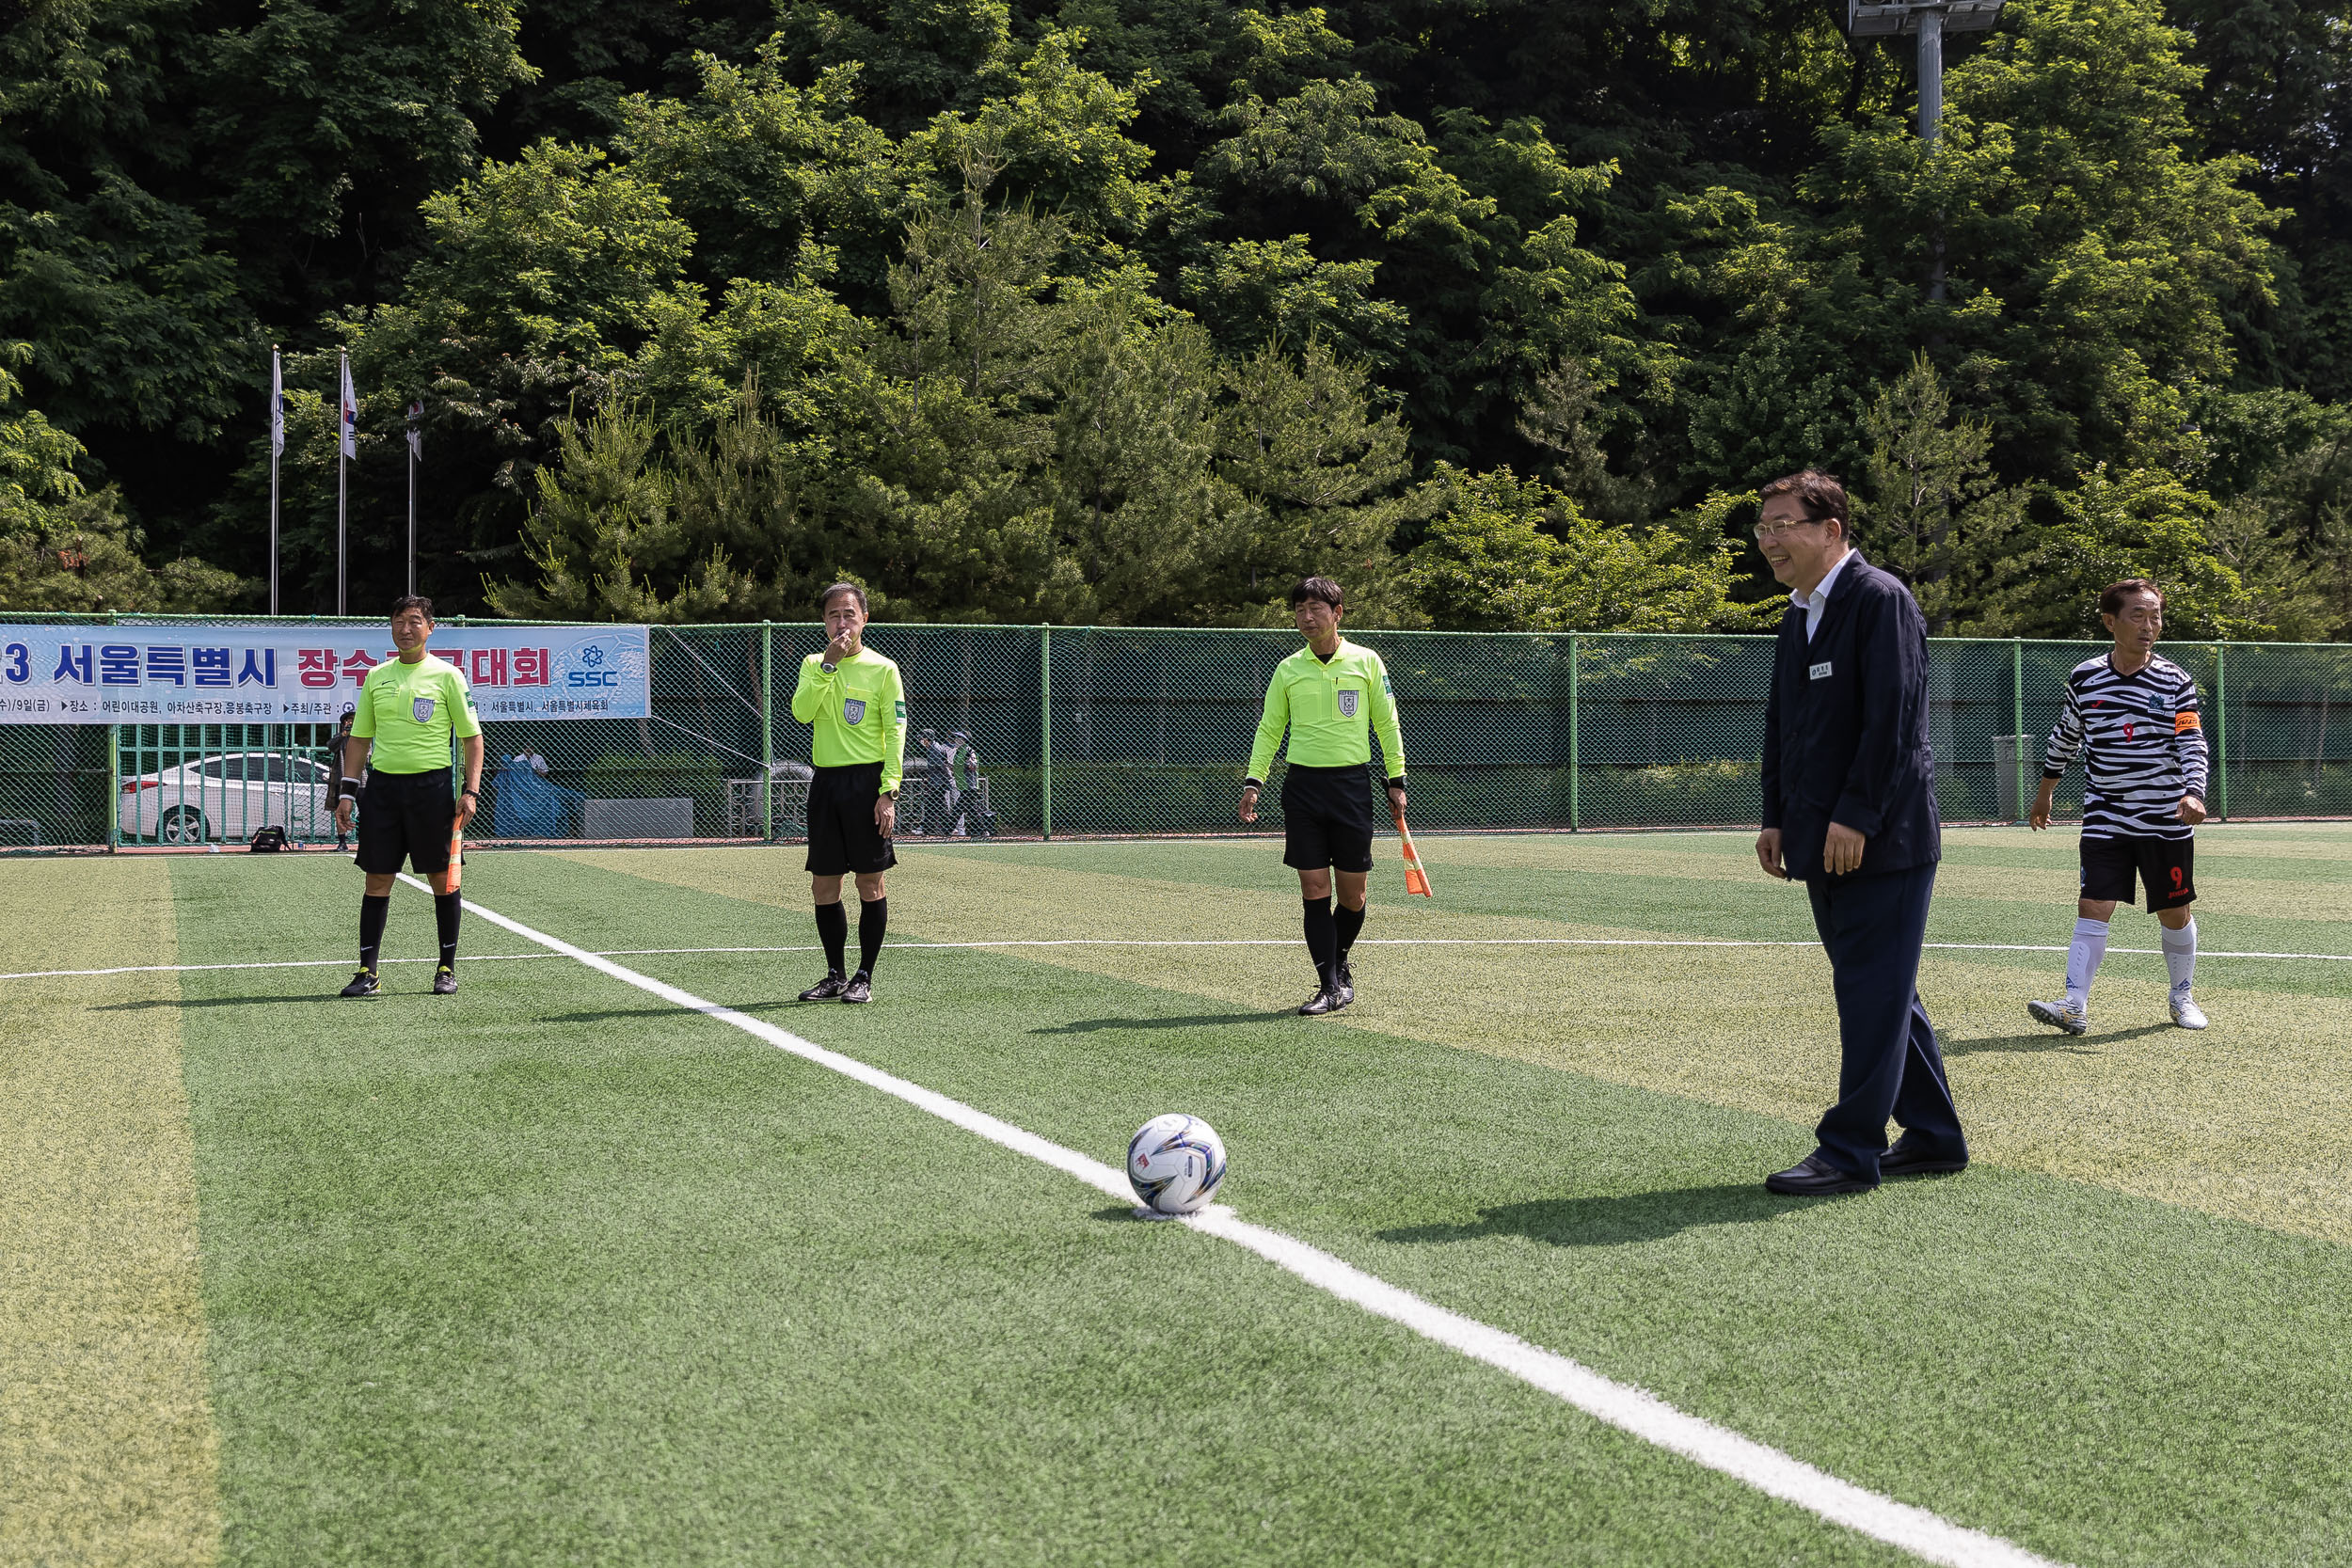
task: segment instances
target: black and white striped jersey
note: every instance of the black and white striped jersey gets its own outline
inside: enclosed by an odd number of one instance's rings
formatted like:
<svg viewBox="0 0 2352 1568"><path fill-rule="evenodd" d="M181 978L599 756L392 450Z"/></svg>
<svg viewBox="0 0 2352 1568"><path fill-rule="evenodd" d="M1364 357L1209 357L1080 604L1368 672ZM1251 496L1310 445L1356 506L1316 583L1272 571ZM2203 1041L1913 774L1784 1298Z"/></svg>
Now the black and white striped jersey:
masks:
<svg viewBox="0 0 2352 1568"><path fill-rule="evenodd" d="M2084 755L2085 776L2082 832L2085 837L2191 838L2194 830L2175 815L2183 796L2204 797L2207 779L2207 752L2196 684L2182 668L2160 656L2131 675L2118 673L2106 654L2080 663L2069 675L2062 712L2046 747L2042 777L2060 778L2079 750Z"/></svg>

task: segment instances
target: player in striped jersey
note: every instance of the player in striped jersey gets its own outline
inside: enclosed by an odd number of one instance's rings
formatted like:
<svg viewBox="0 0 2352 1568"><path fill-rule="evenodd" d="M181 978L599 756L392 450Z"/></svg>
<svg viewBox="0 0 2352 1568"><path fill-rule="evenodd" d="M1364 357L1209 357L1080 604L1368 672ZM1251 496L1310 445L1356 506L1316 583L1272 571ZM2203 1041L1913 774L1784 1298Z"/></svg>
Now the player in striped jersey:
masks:
<svg viewBox="0 0 2352 1568"><path fill-rule="evenodd" d="M2135 874L2145 888L2148 907L2162 924L2161 943L2171 982L2169 1004L2172 1020L2183 1028L2203 1029L2208 1022L2190 995L2198 936L2192 911L2194 828L2204 819L2207 758L2197 687L2186 672L2153 652L2162 629L2163 593L2147 579L2128 579L2106 588L2100 599L2101 619L2115 639L2111 652L2078 665L2068 677L2064 707L2048 742L2040 791L2028 816L2032 829L2049 827L2056 785L2079 749L2085 767L2079 913L2070 950L2063 1003L2029 1002L2027 1011L2034 1020L2079 1036L2088 1030L2088 994L2106 950L2114 909L2134 901Z"/></svg>

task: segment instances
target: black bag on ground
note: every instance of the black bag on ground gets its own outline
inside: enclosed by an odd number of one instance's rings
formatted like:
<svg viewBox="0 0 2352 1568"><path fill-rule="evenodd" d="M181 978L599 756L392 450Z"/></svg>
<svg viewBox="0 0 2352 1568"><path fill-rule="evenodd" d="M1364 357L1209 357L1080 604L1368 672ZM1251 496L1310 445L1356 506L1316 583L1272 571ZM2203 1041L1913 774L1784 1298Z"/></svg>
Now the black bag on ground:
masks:
<svg viewBox="0 0 2352 1568"><path fill-rule="evenodd" d="M287 847L287 834L282 827L272 825L258 830L250 840L249 850L256 853L283 851Z"/></svg>

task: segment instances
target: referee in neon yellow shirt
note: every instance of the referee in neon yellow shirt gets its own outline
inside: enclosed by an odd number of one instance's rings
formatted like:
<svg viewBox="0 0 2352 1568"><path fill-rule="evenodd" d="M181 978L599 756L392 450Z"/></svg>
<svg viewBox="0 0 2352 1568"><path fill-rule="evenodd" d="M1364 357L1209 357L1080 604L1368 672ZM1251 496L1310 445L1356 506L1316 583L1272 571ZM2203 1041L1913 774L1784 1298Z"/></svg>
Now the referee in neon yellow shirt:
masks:
<svg viewBox="0 0 2352 1568"><path fill-rule="evenodd" d="M902 776L906 709L901 673L895 662L863 646L867 608L865 591L855 583L840 582L826 589L819 601L829 643L803 661L790 706L794 719L811 724L813 776L808 796L806 870L811 874L816 923L830 966L824 978L800 995L800 1001L870 1002L871 976L887 927L885 871L895 864L895 814ZM854 974L845 974L847 918L841 900L844 875L854 875L861 901L859 927L861 963Z"/></svg>
<svg viewBox="0 0 2352 1568"><path fill-rule="evenodd" d="M1390 799L1396 814L1406 809L1406 767L1393 689L1378 654L1343 639L1343 591L1330 578L1311 576L1290 594L1296 626L1309 645L1279 662L1267 690L1240 804L1240 820L1254 823L1262 786L1287 728L1289 766L1282 792L1285 836L1284 863L1297 870L1304 905L1305 939L1318 979L1318 990L1297 1011L1318 1017L1344 1007L1355 1000L1348 955L1364 924L1375 819L1367 768L1371 761L1370 732L1378 736ZM1338 910L1331 906L1334 874L1338 883Z"/></svg>
<svg viewBox="0 0 2352 1568"><path fill-rule="evenodd" d="M453 993L462 897L451 884L451 845L475 812L485 751L480 723L463 673L426 650L435 625L430 599L406 594L394 602L389 629L399 655L372 668L361 686L342 755L335 809L339 833L350 831L354 796L360 798L357 863L367 875L360 916L360 970L340 994L354 997L378 994L378 956L394 880L405 860L426 878L435 896L440 957L431 989L437 994ZM465 788L453 799L451 767L453 737L463 742ZM363 796L357 781L363 766L370 769Z"/></svg>

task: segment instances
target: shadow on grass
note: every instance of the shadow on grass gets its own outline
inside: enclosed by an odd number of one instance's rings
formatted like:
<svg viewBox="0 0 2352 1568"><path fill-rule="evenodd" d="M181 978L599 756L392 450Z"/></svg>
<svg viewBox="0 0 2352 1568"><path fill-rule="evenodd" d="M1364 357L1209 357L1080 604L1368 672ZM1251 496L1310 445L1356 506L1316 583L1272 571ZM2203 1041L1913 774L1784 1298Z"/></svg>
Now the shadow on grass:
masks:
<svg viewBox="0 0 2352 1568"><path fill-rule="evenodd" d="M1516 1235L1563 1246L1612 1245L1661 1239L1696 1227L1768 1221L1820 1200L1780 1196L1766 1193L1759 1181L1608 1196L1529 1201L1482 1210L1475 1223L1402 1227L1377 1232L1378 1240L1401 1243L1448 1243Z"/></svg>
<svg viewBox="0 0 2352 1568"><path fill-rule="evenodd" d="M543 1015L532 1019L515 1021L542 1024L584 1024L633 1020L674 1019L681 1016L679 1009L673 1007L652 1007L648 1008L627 1008L586 1011L559 1015ZM755 1010L748 1008L736 1008L739 1011Z"/></svg>
<svg viewBox="0 0 2352 1568"><path fill-rule="evenodd" d="M2145 1025L2135 1029L2076 1037L2059 1033L2039 1032L2033 1035L1987 1037L1939 1042L1944 1055L1952 1056L1983 1053L2097 1054L2103 1045L2171 1031L2178 1026L2168 1023Z"/></svg>
<svg viewBox="0 0 2352 1568"><path fill-rule="evenodd" d="M136 1011L161 1008L188 1009L299 1003L304 1004L342 1000L334 990L309 993L177 999L152 999L92 1006L91 1011Z"/></svg>
<svg viewBox="0 0 2352 1568"><path fill-rule="evenodd" d="M1283 1011L1143 1018L1111 1018L1075 1021L1057 1026L1034 1028L1029 1033L1040 1035L1074 1035L1114 1030L1143 1030L1185 1028L1269 1022L1290 1016L1288 1009Z"/></svg>

